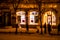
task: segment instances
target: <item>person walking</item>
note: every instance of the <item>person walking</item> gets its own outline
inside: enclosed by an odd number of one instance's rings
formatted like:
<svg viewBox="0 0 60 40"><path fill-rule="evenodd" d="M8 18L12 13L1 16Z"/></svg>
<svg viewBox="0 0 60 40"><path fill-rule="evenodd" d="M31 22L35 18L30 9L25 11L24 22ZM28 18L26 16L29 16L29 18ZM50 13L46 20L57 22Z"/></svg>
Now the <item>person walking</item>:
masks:
<svg viewBox="0 0 60 40"><path fill-rule="evenodd" d="M46 22L43 27L44 27L44 32L46 35Z"/></svg>
<svg viewBox="0 0 60 40"><path fill-rule="evenodd" d="M60 27L60 22L58 25L58 33L59 35Z"/></svg>

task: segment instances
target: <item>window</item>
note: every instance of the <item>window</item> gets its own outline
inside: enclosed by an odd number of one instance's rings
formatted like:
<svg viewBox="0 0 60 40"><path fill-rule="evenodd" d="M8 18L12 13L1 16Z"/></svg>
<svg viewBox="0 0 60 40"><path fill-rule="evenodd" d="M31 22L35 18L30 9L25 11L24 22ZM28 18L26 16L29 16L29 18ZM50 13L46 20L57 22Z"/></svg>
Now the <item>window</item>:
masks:
<svg viewBox="0 0 60 40"><path fill-rule="evenodd" d="M30 21L30 24L35 25L38 23L38 12L34 11L30 12L30 19L29 17Z"/></svg>
<svg viewBox="0 0 60 40"><path fill-rule="evenodd" d="M56 19L55 12L51 11L48 11L43 14L45 16L42 16L43 20L43 25L44 23L48 24L48 23L52 25L56 25Z"/></svg>
<svg viewBox="0 0 60 40"><path fill-rule="evenodd" d="M20 21L20 24L26 24L26 20L25 13L24 11L20 11L16 13L17 17L16 15L16 22L19 23Z"/></svg>

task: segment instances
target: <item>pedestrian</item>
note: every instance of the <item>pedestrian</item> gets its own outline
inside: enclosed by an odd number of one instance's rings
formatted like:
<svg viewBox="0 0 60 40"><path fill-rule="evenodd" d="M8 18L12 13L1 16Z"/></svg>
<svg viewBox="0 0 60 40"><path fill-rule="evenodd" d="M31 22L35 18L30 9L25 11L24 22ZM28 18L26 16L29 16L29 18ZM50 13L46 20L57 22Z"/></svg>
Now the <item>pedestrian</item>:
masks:
<svg viewBox="0 0 60 40"><path fill-rule="evenodd" d="M43 27L44 27L44 32L46 35L46 22Z"/></svg>
<svg viewBox="0 0 60 40"><path fill-rule="evenodd" d="M58 33L59 35L60 27L60 22L58 25Z"/></svg>
<svg viewBox="0 0 60 40"><path fill-rule="evenodd" d="M51 31L51 26L52 25L48 24L48 31L49 35Z"/></svg>

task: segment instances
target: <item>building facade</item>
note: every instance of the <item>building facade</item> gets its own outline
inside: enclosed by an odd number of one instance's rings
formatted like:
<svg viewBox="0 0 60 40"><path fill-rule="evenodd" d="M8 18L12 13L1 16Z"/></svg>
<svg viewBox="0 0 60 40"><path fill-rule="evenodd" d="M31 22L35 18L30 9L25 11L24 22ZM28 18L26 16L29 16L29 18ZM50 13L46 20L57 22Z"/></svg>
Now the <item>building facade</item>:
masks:
<svg viewBox="0 0 60 40"><path fill-rule="evenodd" d="M39 1L33 0L19 0L21 1L17 0L12 0L14 1L10 0L6 0L8 1L0 1L0 27L11 26L12 26L12 28L16 26L17 23L19 27L23 27L21 28L26 27L26 24L28 24L28 27L35 28L40 28L42 24L42 28L45 23L47 24L45 25L50 24L52 27L57 28L58 23L59 25L60 19L60 4L59 0L53 0L55 1L49 0L51 1L45 0L39 0L41 1L37 0ZM21 25L22 26L20 26L20 25Z"/></svg>

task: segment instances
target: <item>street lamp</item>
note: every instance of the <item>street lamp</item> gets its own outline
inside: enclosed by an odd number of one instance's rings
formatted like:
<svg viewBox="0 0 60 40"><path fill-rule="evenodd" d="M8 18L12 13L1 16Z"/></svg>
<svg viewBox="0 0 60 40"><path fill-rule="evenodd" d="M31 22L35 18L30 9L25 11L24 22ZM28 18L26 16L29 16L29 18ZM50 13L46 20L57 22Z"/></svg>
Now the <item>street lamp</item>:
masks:
<svg viewBox="0 0 60 40"><path fill-rule="evenodd" d="M39 7L39 11L40 15L39 13L40 17L40 22L41 26L40 24L41 32L42 35L42 26L41 15L41 0L35 0Z"/></svg>

